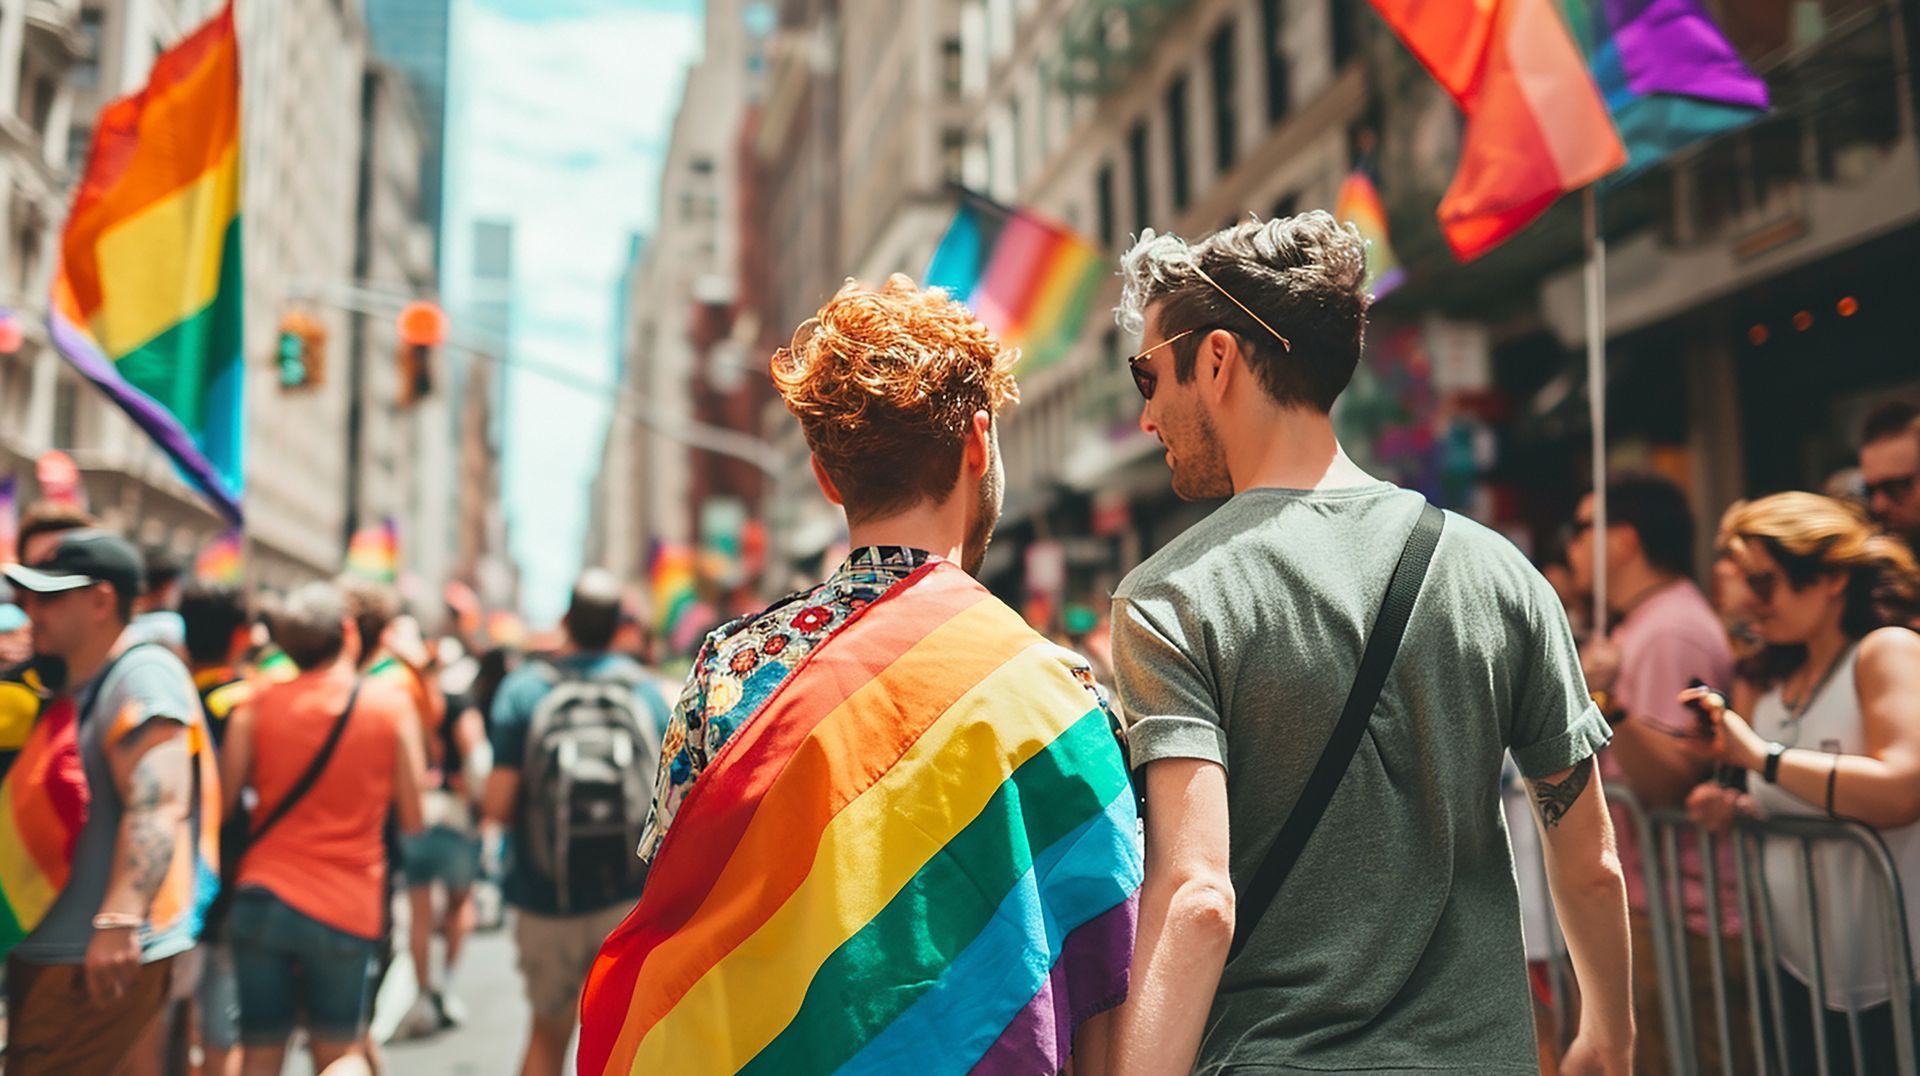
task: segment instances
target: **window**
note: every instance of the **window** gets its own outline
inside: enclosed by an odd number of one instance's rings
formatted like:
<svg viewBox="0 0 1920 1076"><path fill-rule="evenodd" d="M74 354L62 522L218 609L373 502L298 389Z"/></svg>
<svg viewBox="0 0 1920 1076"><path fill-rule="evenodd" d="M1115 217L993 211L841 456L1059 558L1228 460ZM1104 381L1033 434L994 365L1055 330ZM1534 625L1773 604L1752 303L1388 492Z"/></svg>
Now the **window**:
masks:
<svg viewBox="0 0 1920 1076"><path fill-rule="evenodd" d="M1096 221L1098 237L1105 249L1112 250L1115 245L1115 205L1113 168L1111 164L1103 164L1096 175Z"/></svg>
<svg viewBox="0 0 1920 1076"><path fill-rule="evenodd" d="M1168 112L1171 172L1171 193L1174 212L1182 211L1187 207L1191 193L1189 124L1188 119L1188 79L1184 75L1174 80L1166 94L1166 107Z"/></svg>
<svg viewBox="0 0 1920 1076"><path fill-rule="evenodd" d="M77 124L70 129L68 145L67 167L70 175L77 177L84 169L91 146L93 130L91 126L83 124Z"/></svg>
<svg viewBox="0 0 1920 1076"><path fill-rule="evenodd" d="M1297 213L1298 201L1298 194L1286 194L1276 201L1272 215L1275 220L1293 216Z"/></svg>
<svg viewBox="0 0 1920 1076"><path fill-rule="evenodd" d="M1151 202L1149 181L1148 132L1146 121L1143 119L1135 123L1129 135L1128 146L1130 179L1132 188L1133 231L1137 234L1149 224L1151 213Z"/></svg>
<svg viewBox="0 0 1920 1076"><path fill-rule="evenodd" d="M101 9L89 8L81 12L79 28L85 43L81 55L69 70L68 76L73 86L80 89L90 89L98 86L98 81L104 14Z"/></svg>
<svg viewBox="0 0 1920 1076"><path fill-rule="evenodd" d="M1358 51L1358 42L1352 5L1348 0L1329 0L1329 19L1331 26L1333 65L1337 73Z"/></svg>
<svg viewBox="0 0 1920 1076"><path fill-rule="evenodd" d="M78 387L72 378L62 377L56 382L52 423L52 446L61 449L71 449L77 447L78 408Z"/></svg>
<svg viewBox="0 0 1920 1076"><path fill-rule="evenodd" d="M963 130L951 128L942 130L942 166L944 179L952 183L961 183L963 178L966 142L966 135Z"/></svg>
<svg viewBox="0 0 1920 1076"><path fill-rule="evenodd" d="M1009 145L1009 169L1011 177L1011 191L1018 191L1022 182L1021 169L1023 131L1021 102L1016 96L1009 102L1009 126L1010 130Z"/></svg>
<svg viewBox="0 0 1920 1076"><path fill-rule="evenodd" d="M41 76L34 79L31 98L30 119L33 130L43 138L48 134L51 115L58 93L58 84L54 79L46 76Z"/></svg>
<svg viewBox="0 0 1920 1076"><path fill-rule="evenodd" d="M942 42L942 84L945 94L950 98L957 98L961 94L963 86L963 53L961 40L957 37L949 37Z"/></svg>
<svg viewBox="0 0 1920 1076"><path fill-rule="evenodd" d="M1235 68L1235 24L1230 19L1214 36L1210 45L1211 88L1213 97L1215 161L1216 168L1223 173L1231 169L1237 156L1237 72Z"/></svg>
<svg viewBox="0 0 1920 1076"><path fill-rule="evenodd" d="M1284 119L1290 109L1290 72L1284 44L1284 23L1283 0L1262 0L1261 15L1261 38L1266 67L1267 118L1269 123L1277 124Z"/></svg>

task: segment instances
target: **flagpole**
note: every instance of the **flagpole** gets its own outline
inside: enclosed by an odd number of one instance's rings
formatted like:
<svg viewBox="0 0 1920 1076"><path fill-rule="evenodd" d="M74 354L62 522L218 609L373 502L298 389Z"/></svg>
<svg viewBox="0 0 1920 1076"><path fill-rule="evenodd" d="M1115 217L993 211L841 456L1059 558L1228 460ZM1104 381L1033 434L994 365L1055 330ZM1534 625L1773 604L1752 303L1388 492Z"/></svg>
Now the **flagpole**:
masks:
<svg viewBox="0 0 1920 1076"><path fill-rule="evenodd" d="M1607 506L1605 315L1605 241L1600 231L1597 184L1588 184L1583 193L1585 228L1585 295L1588 395L1592 435L1591 456L1593 494L1590 539L1592 545L1594 619L1593 624L1594 637L1604 639L1607 635L1607 602L1608 578L1606 558Z"/></svg>

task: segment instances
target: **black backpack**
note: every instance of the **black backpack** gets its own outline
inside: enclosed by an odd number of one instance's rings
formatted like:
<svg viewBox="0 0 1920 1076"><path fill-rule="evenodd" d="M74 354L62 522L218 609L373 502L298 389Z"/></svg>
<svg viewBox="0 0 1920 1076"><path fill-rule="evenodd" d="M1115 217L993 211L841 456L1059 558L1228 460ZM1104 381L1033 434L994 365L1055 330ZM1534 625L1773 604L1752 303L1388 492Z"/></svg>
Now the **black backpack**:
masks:
<svg viewBox="0 0 1920 1076"><path fill-rule="evenodd" d="M535 709L527 735L520 796L521 850L536 871L553 882L559 912L593 911L632 897L647 872L636 853L651 803L660 747L657 728L638 692L648 690L635 669L589 677L543 664L538 672L553 685Z"/></svg>

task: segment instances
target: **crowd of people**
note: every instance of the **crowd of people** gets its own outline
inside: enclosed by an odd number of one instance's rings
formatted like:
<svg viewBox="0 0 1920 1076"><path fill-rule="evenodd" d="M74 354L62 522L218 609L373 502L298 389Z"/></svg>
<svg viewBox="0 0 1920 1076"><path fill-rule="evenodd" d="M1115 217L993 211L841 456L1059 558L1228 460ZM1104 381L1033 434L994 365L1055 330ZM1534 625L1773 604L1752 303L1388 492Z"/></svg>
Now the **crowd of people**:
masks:
<svg viewBox="0 0 1920 1076"><path fill-rule="evenodd" d="M1105 633L1071 624L1094 658L1048 641L975 580L1005 498L998 418L1018 397L1011 354L957 302L905 279L843 289L772 358L772 381L804 432L822 495L845 510L851 553L820 583L709 633L678 693L648 671L617 579L592 569L578 579L557 646L523 653L424 639L391 587L356 579L309 583L259 609L67 511L30 512L10 579L26 616L0 620L12 695L35 700L27 719L0 712L11 802L72 822L71 864L24 888L0 876L16 927L7 962L8 1072L277 1072L301 1028L319 1066L382 1067L368 1024L374 988L404 948L419 990L408 1032L460 1023L453 973L502 833L501 875L531 1016L522 1073L560 1073L577 1026L583 1072L952 1068L1002 1072L1303 1070L1617 1073L1664 1071L1669 1049L1647 897L1649 856L1606 788L1724 832L1739 815L1850 818L1876 829L1920 905L1920 411L1889 404L1866 424L1856 499L1791 491L1735 504L1721 517L1706 585L1695 582L1695 508L1668 478L1624 473L1582 501L1567 530L1566 563L1537 568L1501 535L1365 473L1341 451L1330 413L1358 365L1367 312L1364 241L1317 211L1184 240L1148 232L1123 260L1122 325L1143 341L1128 367L1181 497L1225 502L1119 584ZM1859 854L1824 848L1815 861L1824 981L1815 978L1806 878L1795 852L1768 846L1764 863L1780 968L1747 966L1711 935L1740 931L1732 861L1716 862L1722 917L1708 917L1704 850L1681 852L1685 961L1696 985L1779 976L1790 1072L1869 1066L1893 1050L1892 938ZM1539 1037L1527 972L1547 909L1556 917L1580 998L1566 1049ZM1530 805L1544 892L1525 893L1499 803L1504 784ZM1759 1067L1743 1027L1723 1060L1712 1035L1682 1045L1745 1072ZM1605 566L1607 622L1581 614ZM1824 1036L1809 1013L1815 992L1830 1004Z"/></svg>
<svg viewBox="0 0 1920 1076"><path fill-rule="evenodd" d="M68 876L37 920L12 908L20 930L8 940L6 1069L10 1073L278 1073L300 1029L318 1071L383 1071L369 1027L374 997L399 951L409 955L418 997L396 1034L418 1037L461 1025L465 1009L449 985L476 917L475 889L495 884L510 907L532 1014L524 1072L559 1074L573 1033L578 995L600 941L631 905L645 872L635 857L667 711L660 685L633 656L610 651L617 633L637 620L612 576L592 571L581 577L556 646L530 651L424 638L391 585L359 578L310 583L254 608L236 586L185 578L168 550L140 550L69 504L30 507L19 530L20 563L5 569L17 603L0 605L8 689L0 763L10 768L33 756L26 729L53 727L63 699L73 703L68 739L50 745L68 764L33 768L34 787L9 793L76 805Z"/></svg>

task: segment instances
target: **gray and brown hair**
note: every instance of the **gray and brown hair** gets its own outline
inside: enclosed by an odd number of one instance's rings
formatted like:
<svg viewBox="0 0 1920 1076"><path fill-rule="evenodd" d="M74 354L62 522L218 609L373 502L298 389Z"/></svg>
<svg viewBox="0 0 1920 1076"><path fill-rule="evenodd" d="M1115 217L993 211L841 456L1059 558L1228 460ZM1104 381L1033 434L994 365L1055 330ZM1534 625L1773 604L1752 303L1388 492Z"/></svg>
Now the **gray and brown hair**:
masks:
<svg viewBox="0 0 1920 1076"><path fill-rule="evenodd" d="M1123 293L1115 318L1124 330L1138 335L1145 330L1147 308L1159 304L1159 332L1164 339L1190 330L1220 328L1235 334L1256 376L1269 395L1283 406L1307 406L1326 413L1351 379L1359 359L1370 296L1365 292L1366 244L1352 224L1342 225L1324 211L1316 211L1264 222L1252 220L1217 231L1194 243L1147 229L1122 259ZM1176 377L1183 383L1193 379L1201 334L1173 344Z"/></svg>
<svg viewBox="0 0 1920 1076"><path fill-rule="evenodd" d="M339 587L329 582L310 582L297 588L280 603L270 617L271 636L298 668L306 672L326 665L338 658L343 650L349 607Z"/></svg>

